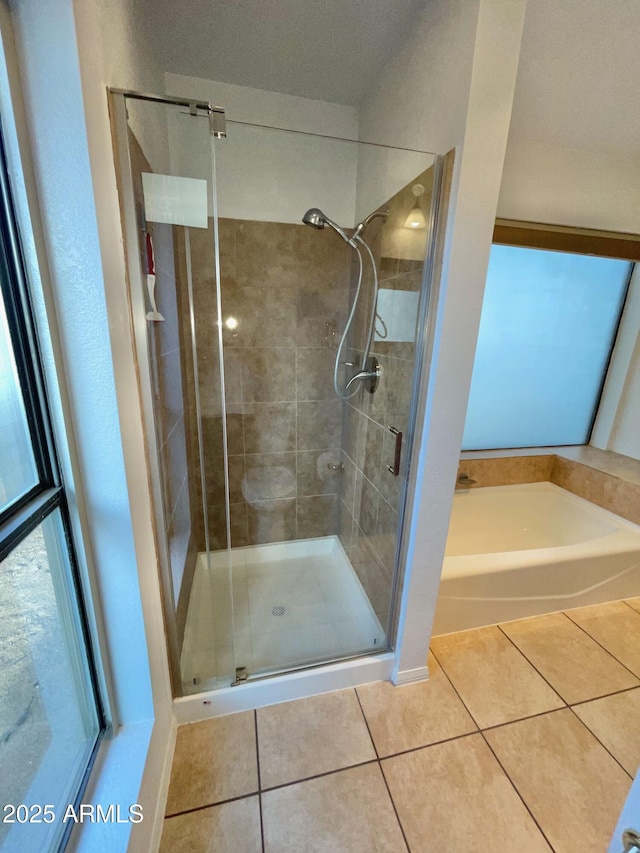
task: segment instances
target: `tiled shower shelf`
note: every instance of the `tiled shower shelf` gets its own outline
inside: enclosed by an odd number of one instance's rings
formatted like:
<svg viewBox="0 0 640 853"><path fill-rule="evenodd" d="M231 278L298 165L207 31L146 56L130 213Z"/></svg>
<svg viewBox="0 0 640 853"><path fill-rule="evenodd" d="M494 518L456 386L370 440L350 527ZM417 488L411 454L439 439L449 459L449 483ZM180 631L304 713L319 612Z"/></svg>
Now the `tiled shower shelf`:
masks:
<svg viewBox="0 0 640 853"><path fill-rule="evenodd" d="M232 549L229 556L226 551L199 554L188 612L182 656L183 687L186 693L193 693L228 684L234 679L236 667L246 667L249 676L294 668L322 659L344 657L385 647L385 634L337 536Z"/></svg>

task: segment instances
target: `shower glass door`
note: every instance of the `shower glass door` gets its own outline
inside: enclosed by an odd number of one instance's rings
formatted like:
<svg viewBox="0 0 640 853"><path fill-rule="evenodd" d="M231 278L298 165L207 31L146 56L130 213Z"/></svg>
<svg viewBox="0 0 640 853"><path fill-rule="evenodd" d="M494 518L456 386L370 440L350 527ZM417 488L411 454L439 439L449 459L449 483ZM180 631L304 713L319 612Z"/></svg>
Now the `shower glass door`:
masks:
<svg viewBox="0 0 640 853"><path fill-rule="evenodd" d="M388 649L407 463L418 324L435 173L433 155L229 121L226 139L215 140L216 207L227 411L229 502L233 575L236 666L244 667L250 677ZM367 378L348 381L376 358L379 374L374 392ZM351 245L349 239L357 225L371 217ZM188 154L179 167L191 175Z"/></svg>
<svg viewBox="0 0 640 853"><path fill-rule="evenodd" d="M147 387L148 436L155 475L156 516L164 567L162 578L176 692L188 693L321 663L390 649L416 386L428 297L424 266L431 244L431 224L439 177L437 158L431 154L227 121L227 138L213 140L203 111L127 98L128 126L119 148L126 153L135 230L137 287L131 261L132 231L128 231L132 307L143 389ZM150 283L149 235L154 249L155 296Z"/></svg>
<svg viewBox="0 0 640 853"><path fill-rule="evenodd" d="M161 585L174 692L179 695L235 683L233 600L227 503L225 397L213 223L214 191L211 137L206 110L113 94L112 109L119 168L121 202L126 240L132 322L134 329L152 486ZM176 129L183 120L192 168L186 173L176 161Z"/></svg>

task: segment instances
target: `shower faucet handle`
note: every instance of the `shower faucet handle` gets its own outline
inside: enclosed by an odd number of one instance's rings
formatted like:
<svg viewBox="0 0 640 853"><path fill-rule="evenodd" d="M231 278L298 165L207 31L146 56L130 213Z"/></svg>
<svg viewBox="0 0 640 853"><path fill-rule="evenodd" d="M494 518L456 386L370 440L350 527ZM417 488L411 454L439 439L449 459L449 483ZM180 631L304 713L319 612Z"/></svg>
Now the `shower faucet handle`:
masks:
<svg viewBox="0 0 640 853"><path fill-rule="evenodd" d="M378 374L374 371L361 370L352 376L349 380L346 385L346 389L349 389L350 387L355 381L360 380L371 378Z"/></svg>
<svg viewBox="0 0 640 853"><path fill-rule="evenodd" d="M363 369L359 371L350 378L346 385L346 389L349 389L352 384L358 380L369 380L369 384L366 389L372 394L376 389L382 373L382 368L375 356L371 356L367 363L368 369Z"/></svg>

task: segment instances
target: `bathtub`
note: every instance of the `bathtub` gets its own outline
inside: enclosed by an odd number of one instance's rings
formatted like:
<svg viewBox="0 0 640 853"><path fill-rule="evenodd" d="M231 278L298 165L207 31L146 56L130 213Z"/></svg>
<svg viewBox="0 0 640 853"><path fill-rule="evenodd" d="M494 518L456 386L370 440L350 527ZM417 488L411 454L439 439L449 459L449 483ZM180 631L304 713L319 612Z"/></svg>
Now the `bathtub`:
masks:
<svg viewBox="0 0 640 853"><path fill-rule="evenodd" d="M546 482L474 489L455 493L433 632L437 635L560 610L640 595L640 527L553 484Z"/></svg>

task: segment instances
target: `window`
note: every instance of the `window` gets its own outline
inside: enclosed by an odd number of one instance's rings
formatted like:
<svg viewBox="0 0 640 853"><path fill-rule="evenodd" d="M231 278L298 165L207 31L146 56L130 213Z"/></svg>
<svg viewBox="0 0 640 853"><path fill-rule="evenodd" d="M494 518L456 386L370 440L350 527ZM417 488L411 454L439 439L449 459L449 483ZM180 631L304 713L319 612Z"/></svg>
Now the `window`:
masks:
<svg viewBox="0 0 640 853"><path fill-rule="evenodd" d="M624 302L632 266L629 262L613 258L501 245L492 245L463 442L463 450L584 444L588 442Z"/></svg>
<svg viewBox="0 0 640 853"><path fill-rule="evenodd" d="M61 820L66 807L80 798L104 725L92 662L71 538L64 486L60 478L49 423L45 391L9 189L4 151L0 140L0 763L0 807L3 811L0 827L0 850L48 850L61 848L74 823ZM46 814L37 810L48 805Z"/></svg>

